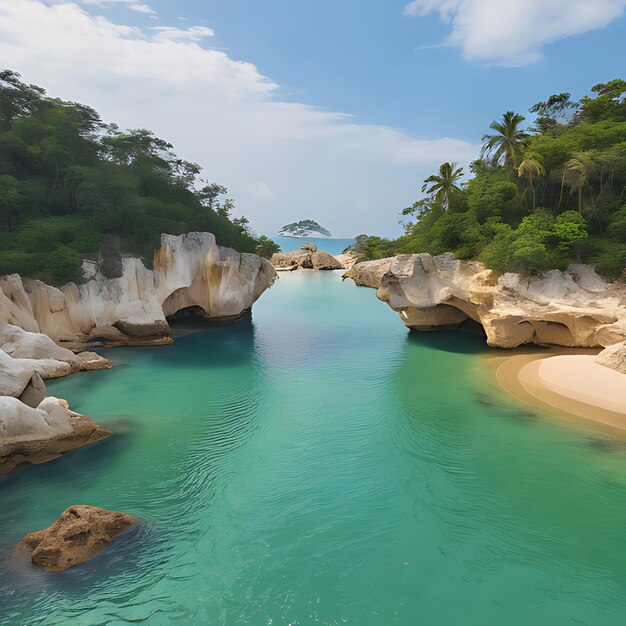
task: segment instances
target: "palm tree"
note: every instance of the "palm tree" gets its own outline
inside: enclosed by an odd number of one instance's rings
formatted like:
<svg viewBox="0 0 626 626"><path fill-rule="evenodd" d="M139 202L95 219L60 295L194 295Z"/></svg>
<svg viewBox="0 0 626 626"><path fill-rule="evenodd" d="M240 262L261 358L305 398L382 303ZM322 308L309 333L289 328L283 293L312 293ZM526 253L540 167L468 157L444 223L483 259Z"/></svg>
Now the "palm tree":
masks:
<svg viewBox="0 0 626 626"><path fill-rule="evenodd" d="M496 132L493 135L485 134L481 140L486 142L480 155L489 157L494 164L498 164L502 163L506 167L512 167L519 161L521 153L521 148L524 140L528 135L520 129L520 125L526 118L521 115L517 114L512 111L507 111L503 116L501 121L494 121L489 127Z"/></svg>
<svg viewBox="0 0 626 626"><path fill-rule="evenodd" d="M460 189L457 183L463 175L463 167L457 167L457 163L444 162L439 168L439 174L432 175L425 180L421 191L430 194L434 194L434 198L447 210L449 203L451 193Z"/></svg>
<svg viewBox="0 0 626 626"><path fill-rule="evenodd" d="M583 191L595 169L595 163L589 154L584 152L578 152L570 159L565 164L562 176L561 187L561 196L558 204L560 208L563 191L563 187L567 186L572 194L577 193L578 197L578 211L582 213L582 198Z"/></svg>
<svg viewBox="0 0 626 626"><path fill-rule="evenodd" d="M529 182L529 186L531 190L533 200L532 205L533 211L536 209L536 196L533 181L535 179L545 175L545 169L537 156L538 155L528 155L525 156L518 168L518 176L527 178Z"/></svg>

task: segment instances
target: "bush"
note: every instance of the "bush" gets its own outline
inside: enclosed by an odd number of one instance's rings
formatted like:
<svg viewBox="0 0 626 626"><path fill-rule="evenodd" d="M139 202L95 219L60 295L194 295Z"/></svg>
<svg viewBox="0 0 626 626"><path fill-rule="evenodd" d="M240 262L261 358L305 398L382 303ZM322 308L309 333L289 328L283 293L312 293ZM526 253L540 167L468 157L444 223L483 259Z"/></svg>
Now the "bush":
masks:
<svg viewBox="0 0 626 626"><path fill-rule="evenodd" d="M71 282L79 282L82 277L82 260L79 254L74 250L66 246L60 246L49 254L45 262L44 269L51 277L53 282L58 285L62 285Z"/></svg>
<svg viewBox="0 0 626 626"><path fill-rule="evenodd" d="M37 254L15 251L2 251L0 254L0 275L16 273L25 276L31 276L37 273L41 268L46 257L46 254Z"/></svg>
<svg viewBox="0 0 626 626"><path fill-rule="evenodd" d="M260 256L265 258L270 259L274 253L280 252L280 247L277 243L263 235L261 235L257 240L257 245L255 251L256 254Z"/></svg>

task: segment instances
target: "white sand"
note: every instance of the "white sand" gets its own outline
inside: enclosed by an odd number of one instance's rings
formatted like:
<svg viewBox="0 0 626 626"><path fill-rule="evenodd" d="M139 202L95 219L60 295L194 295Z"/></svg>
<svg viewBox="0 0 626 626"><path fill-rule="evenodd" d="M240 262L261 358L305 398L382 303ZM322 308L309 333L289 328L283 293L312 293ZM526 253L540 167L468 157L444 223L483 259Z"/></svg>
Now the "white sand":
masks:
<svg viewBox="0 0 626 626"><path fill-rule="evenodd" d="M527 391L545 401L546 397L541 390L546 390L566 399L626 416L626 375L596 363L593 356L585 355L559 355L534 361L522 367L519 373L520 381Z"/></svg>

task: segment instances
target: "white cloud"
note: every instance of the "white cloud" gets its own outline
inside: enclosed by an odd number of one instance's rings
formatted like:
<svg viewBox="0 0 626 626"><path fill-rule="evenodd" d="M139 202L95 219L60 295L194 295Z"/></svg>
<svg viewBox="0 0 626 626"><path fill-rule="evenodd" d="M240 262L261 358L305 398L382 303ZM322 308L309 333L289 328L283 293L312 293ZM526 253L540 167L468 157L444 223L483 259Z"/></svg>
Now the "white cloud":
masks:
<svg viewBox="0 0 626 626"><path fill-rule="evenodd" d="M128 7L131 10L145 14L151 16L156 16L156 12L147 4L129 4Z"/></svg>
<svg viewBox="0 0 626 626"><path fill-rule="evenodd" d="M479 147L451 138L416 139L396 128L361 124L349 115L324 111L309 105L279 101L278 86L260 73L253 64L232 59L222 51L203 48L197 41L204 31L188 29L193 35L166 36L160 31L115 24L103 17L93 17L74 2L46 4L38 0L0 0L0 57L4 65L21 73L26 81L42 85L53 96L83 102L96 108L106 121L119 123L122 127L149 128L172 143L181 157L198 162L206 169L203 176L227 186L256 231L272 235L284 224L302 218L314 218L337 235L395 231L400 210L414 201L419 194L420 182L446 159L466 163L475 157Z"/></svg>
<svg viewBox="0 0 626 626"><path fill-rule="evenodd" d="M451 23L452 29L447 43L462 48L464 57L469 60L492 61L511 66L526 65L542 58L541 50L545 45L562 38L604 27L624 14L626 0L414 0L404 8L407 15L422 16L437 11L444 23Z"/></svg>
<svg viewBox="0 0 626 626"><path fill-rule="evenodd" d="M186 40L191 41L199 41L205 38L214 36L214 32L211 28L200 26L194 26L188 29L184 29L168 26L166 27L154 27L155 34L154 39L163 41L167 40L174 41L182 41Z"/></svg>
<svg viewBox="0 0 626 626"><path fill-rule="evenodd" d="M138 2L135 0L80 0L81 4L102 7L108 7L116 5L122 5L131 10L148 15L152 17L156 16L156 12L147 4Z"/></svg>

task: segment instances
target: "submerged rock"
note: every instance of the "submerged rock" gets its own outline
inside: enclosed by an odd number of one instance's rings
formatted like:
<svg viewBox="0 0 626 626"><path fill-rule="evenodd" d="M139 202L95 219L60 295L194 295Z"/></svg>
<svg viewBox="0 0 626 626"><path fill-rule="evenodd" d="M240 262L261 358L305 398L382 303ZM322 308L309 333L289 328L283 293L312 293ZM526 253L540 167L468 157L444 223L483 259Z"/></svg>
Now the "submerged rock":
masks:
<svg viewBox="0 0 626 626"><path fill-rule="evenodd" d="M47 571L63 571L74 565L90 560L110 545L119 536L137 524L137 519L124 513L111 511L86 505L76 505L67 508L54 523L46 529L28 534L17 546L18 550L30 552L32 562Z"/></svg>
<svg viewBox="0 0 626 626"><path fill-rule="evenodd" d="M482 325L490 346L512 348L528 343L574 347L591 347L606 346L626 339L626 285L605 283L589 266L572 265L567 271L552 270L539 277L531 277L508 273L499 277L479 263L459 260L448 254L435 257L428 254L415 254L356 264L345 276L359 284L377 288L377 297L399 312L406 326L415 330L430 330L440 328L461 328L472 322Z"/></svg>

